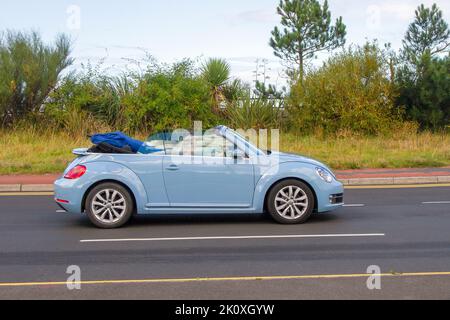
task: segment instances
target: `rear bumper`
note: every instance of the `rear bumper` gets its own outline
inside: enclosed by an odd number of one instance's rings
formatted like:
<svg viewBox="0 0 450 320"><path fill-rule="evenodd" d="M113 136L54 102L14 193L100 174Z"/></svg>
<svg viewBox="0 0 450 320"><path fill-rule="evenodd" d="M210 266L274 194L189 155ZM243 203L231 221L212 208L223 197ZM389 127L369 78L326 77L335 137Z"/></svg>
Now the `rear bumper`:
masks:
<svg viewBox="0 0 450 320"><path fill-rule="evenodd" d="M57 201L56 201L56 197L55 200L56 202L57 204L60 208L61 209L67 212L67 211L62 204Z"/></svg>
<svg viewBox="0 0 450 320"><path fill-rule="evenodd" d="M70 180L62 178L55 181L54 186L54 198L56 202L61 208L69 213L74 213L78 214L82 213L82 206L83 190L78 180Z"/></svg>

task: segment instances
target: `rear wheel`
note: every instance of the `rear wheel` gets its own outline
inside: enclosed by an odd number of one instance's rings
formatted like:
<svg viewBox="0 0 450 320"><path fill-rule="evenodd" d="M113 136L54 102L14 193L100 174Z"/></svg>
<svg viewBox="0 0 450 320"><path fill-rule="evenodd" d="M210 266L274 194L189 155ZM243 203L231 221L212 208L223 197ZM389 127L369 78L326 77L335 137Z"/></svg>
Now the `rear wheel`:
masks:
<svg viewBox="0 0 450 320"><path fill-rule="evenodd" d="M126 224L132 216L134 208L134 204L131 196L127 189L118 184L112 183L105 183L97 186L91 190L87 197L85 206L87 214L91 222L96 226L100 228L107 229L119 228Z"/></svg>
<svg viewBox="0 0 450 320"><path fill-rule="evenodd" d="M284 224L298 224L305 223L310 217L313 212L315 204L314 196L312 190L304 183L297 180L290 179L279 183L269 192L267 208L273 219L278 222Z"/></svg>

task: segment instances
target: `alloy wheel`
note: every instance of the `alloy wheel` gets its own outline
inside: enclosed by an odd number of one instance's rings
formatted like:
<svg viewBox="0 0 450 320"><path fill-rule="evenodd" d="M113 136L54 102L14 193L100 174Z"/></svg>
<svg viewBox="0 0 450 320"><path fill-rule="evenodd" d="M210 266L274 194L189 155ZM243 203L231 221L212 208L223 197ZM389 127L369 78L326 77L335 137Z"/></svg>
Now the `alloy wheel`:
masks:
<svg viewBox="0 0 450 320"><path fill-rule="evenodd" d="M95 218L104 223L110 224L115 223L118 221L126 214L127 206L125 198L119 191L110 189L105 189L98 192L94 197L92 201L92 211L94 214Z"/></svg>
<svg viewBox="0 0 450 320"><path fill-rule="evenodd" d="M287 186L280 190L277 194L275 198L275 208L278 214L284 218L290 220L295 220L299 218L305 214L308 210L309 202L308 197L304 190L297 186Z"/></svg>

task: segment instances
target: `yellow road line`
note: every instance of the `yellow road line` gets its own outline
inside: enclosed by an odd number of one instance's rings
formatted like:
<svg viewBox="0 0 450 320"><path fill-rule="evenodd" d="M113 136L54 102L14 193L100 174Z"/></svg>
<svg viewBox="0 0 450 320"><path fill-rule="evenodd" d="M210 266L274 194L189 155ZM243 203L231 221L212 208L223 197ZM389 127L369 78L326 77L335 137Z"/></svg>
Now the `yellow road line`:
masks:
<svg viewBox="0 0 450 320"><path fill-rule="evenodd" d="M303 280L326 279L338 279L361 278L366 278L370 276L375 276L372 274L343 274L331 275L313 275L291 276L269 276L237 277L207 278L191 278L169 279L153 279L131 280L100 280L90 281L70 282L70 284L93 285L126 284L147 284L170 283L208 282L221 282L244 281L264 281L287 280ZM450 276L450 272L419 272L417 273L390 273L380 274L377 276L386 277L419 277L442 276ZM19 282L15 283L0 283L0 287L21 287L44 286L62 286L67 284L67 282Z"/></svg>
<svg viewBox="0 0 450 320"><path fill-rule="evenodd" d="M415 185L394 185L364 186L345 186L345 189L351 190L354 189L399 189L420 188L429 188L446 187L450 187L450 184L417 184Z"/></svg>

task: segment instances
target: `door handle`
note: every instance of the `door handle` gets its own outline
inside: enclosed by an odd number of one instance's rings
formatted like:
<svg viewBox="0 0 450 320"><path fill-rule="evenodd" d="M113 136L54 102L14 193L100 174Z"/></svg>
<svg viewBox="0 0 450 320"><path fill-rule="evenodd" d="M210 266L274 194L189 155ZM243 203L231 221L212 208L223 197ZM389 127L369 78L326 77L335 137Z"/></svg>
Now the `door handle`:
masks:
<svg viewBox="0 0 450 320"><path fill-rule="evenodd" d="M178 171L179 169L180 168L176 165L173 164L171 165L168 167L167 166L167 170L172 171Z"/></svg>

